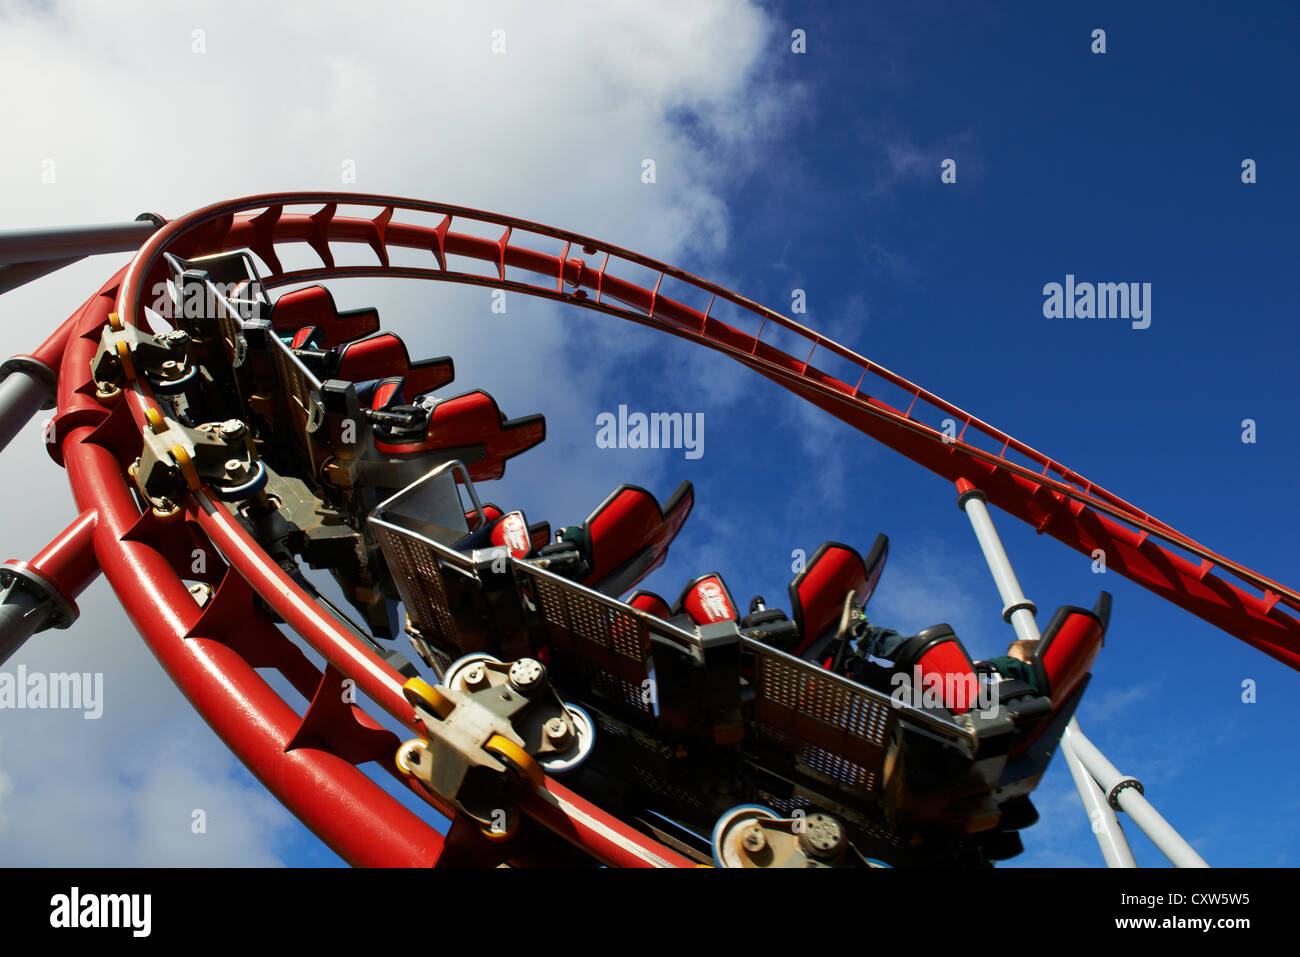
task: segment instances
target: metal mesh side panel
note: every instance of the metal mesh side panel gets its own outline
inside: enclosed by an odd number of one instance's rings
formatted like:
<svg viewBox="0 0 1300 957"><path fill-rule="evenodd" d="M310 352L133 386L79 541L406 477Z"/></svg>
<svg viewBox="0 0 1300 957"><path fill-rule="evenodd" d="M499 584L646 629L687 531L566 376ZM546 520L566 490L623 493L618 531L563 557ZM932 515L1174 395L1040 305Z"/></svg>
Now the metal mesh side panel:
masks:
<svg viewBox="0 0 1300 957"><path fill-rule="evenodd" d="M635 778L643 787L675 805L698 809L704 808L705 804L700 796L674 783L667 781L642 767L633 765L631 769Z"/></svg>
<svg viewBox="0 0 1300 957"><path fill-rule="evenodd" d="M228 361L233 368L234 362L238 355L238 341L242 333L238 320L227 315L220 309L216 321L220 336L223 342Z"/></svg>
<svg viewBox="0 0 1300 957"><path fill-rule="evenodd" d="M782 817L792 817L794 811L799 810L806 811L815 806L817 801L805 793L797 792L789 797L779 797L765 790L759 789L755 791L756 802L768 807Z"/></svg>
<svg viewBox="0 0 1300 957"><path fill-rule="evenodd" d="M625 766L634 779L645 789L674 804L695 809L704 809L705 802L702 796L666 778L662 771L665 761L672 761L676 749L650 736L630 734L626 726L597 712L595 717L599 735L618 739L625 749L635 746L642 757L631 757Z"/></svg>
<svg viewBox="0 0 1300 957"><path fill-rule="evenodd" d="M610 699L618 701L648 715L653 715L653 703L646 700L645 690L637 683L617 676L594 665L584 664L582 670L590 689Z"/></svg>
<svg viewBox="0 0 1300 957"><path fill-rule="evenodd" d="M894 710L888 698L865 688L849 684L808 663L781 654L760 644L754 644L759 719L756 726L759 734L793 756L804 773L854 792L872 794L879 788L880 772Z"/></svg>
<svg viewBox="0 0 1300 957"><path fill-rule="evenodd" d="M538 576L535 581L542 612L548 622L571 631L574 635L611 650L632 660L645 662L648 650L648 637L643 623L634 616L622 613L586 595Z"/></svg>
<svg viewBox="0 0 1300 957"><path fill-rule="evenodd" d="M532 575L539 608L548 624L637 664L642 674L648 674L649 640L644 622L634 615L624 613L591 596L539 575ZM583 661L581 669L591 690L631 707L645 714L653 714L653 702L648 700L641 682L618 675L591 662Z"/></svg>
<svg viewBox="0 0 1300 957"><path fill-rule="evenodd" d="M449 603L436 557L431 549L424 543L376 524L376 532L403 602L414 624L426 639L453 645L457 645L458 631L449 609Z"/></svg>
<svg viewBox="0 0 1300 957"><path fill-rule="evenodd" d="M860 787L870 791L874 790L876 779L875 772L825 749L808 744L798 758L811 769L851 787Z"/></svg>
<svg viewBox="0 0 1300 957"><path fill-rule="evenodd" d="M863 766L829 750L800 740L795 736L765 724L759 724L759 731L771 739L781 743L796 756L796 760L807 770L818 776L830 779L850 789L861 789L869 793L875 790L878 778L876 771Z"/></svg>
<svg viewBox="0 0 1300 957"><path fill-rule="evenodd" d="M279 381L290 400L289 407L294 426L304 441L308 440L306 427L310 417L312 392L319 388L319 383L313 381L293 359L287 348L277 340L270 342L270 348Z"/></svg>
<svg viewBox="0 0 1300 957"><path fill-rule="evenodd" d="M846 686L811 666L778 658L760 650L756 652L758 669L758 693L764 697L883 747L885 743L891 709L889 702Z"/></svg>

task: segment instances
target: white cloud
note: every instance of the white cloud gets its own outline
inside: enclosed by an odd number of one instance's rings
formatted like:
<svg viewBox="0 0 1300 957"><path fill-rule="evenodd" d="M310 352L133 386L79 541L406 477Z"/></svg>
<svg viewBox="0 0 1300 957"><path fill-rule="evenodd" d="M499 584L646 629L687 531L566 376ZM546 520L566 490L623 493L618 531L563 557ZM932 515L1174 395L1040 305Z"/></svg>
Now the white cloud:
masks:
<svg viewBox="0 0 1300 957"><path fill-rule="evenodd" d="M420 197L520 215L696 267L724 248L731 234L723 190L756 162L765 135L800 91L773 85L771 29L764 14L747 4L682 2L655 5L404 3L374 14L354 4L196 3L181 9L127 0L112 5L40 6L0 2L0 81L6 90L5 135L0 143L0 202L7 228L128 220L145 209L173 217L218 199L285 189L329 188ZM158 668L101 581L82 598L83 617L70 632L39 635L7 667L105 671L106 709L99 722L64 713L0 713L0 863L275 863L267 848L288 828L288 816L247 779ZM627 329L594 315L511 301L507 318L490 314L485 292L419 284L340 285L344 307L374 301L416 355L454 354L460 388L493 390L507 415L547 412L551 439L531 455L530 467L560 471L571 479L543 493L523 482L517 462L491 496L534 506L530 519L579 520L620 480L638 480L615 455L596 455L591 396L606 373L591 361L590 345L608 346ZM12 510L2 542L9 555L27 558L72 517L70 496L42 448L35 423L7 451L0 490ZM105 256L0 297L0 315L13 351L29 351L116 268ZM189 834L190 807L209 809L207 840ZM492 29L506 30L506 54L491 53ZM641 183L641 163L656 160L657 183ZM656 340L619 352L629 366ZM339 181L346 160L356 162L356 184ZM44 161L54 162L55 182L40 181ZM207 52L193 53L195 30L202 30Z"/></svg>

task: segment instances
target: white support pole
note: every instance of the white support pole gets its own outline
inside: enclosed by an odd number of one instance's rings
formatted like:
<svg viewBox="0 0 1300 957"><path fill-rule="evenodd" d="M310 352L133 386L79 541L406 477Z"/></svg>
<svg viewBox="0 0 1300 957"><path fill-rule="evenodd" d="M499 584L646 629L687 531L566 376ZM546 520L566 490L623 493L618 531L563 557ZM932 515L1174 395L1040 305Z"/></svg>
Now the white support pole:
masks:
<svg viewBox="0 0 1300 957"><path fill-rule="evenodd" d="M1121 774L1115 767L1082 733L1076 725L1071 736L1071 745L1076 755L1107 795L1108 802L1119 805L1134 821L1174 866L1204 868L1209 866L1148 801L1143 794L1141 784L1133 777Z"/></svg>
<svg viewBox="0 0 1300 957"><path fill-rule="evenodd" d="M1024 594L989 515L983 493L966 482L959 482L959 505L968 516L1004 604L1003 617L1012 624L1018 638L1024 641L1037 641L1042 638L1036 622L1036 607ZM1078 729L1072 717L1062 736L1060 744L1107 866L1130 868L1137 866L1130 847L1113 809L1106 802L1072 746Z"/></svg>
<svg viewBox="0 0 1300 957"><path fill-rule="evenodd" d="M973 488L958 486L963 488L958 500L959 505L968 516L994 579L1004 606L1003 616L1013 627L1018 638L1025 641L1037 641L1042 637L1035 620L1037 608L1024 594L987 510L983 493Z"/></svg>
<svg viewBox="0 0 1300 957"><path fill-rule="evenodd" d="M1118 819L1095 780L1091 777L1074 748L1077 725L1072 717L1061 738L1060 746L1082 801L1095 837L1107 866L1111 868L1137 868L1137 863Z"/></svg>

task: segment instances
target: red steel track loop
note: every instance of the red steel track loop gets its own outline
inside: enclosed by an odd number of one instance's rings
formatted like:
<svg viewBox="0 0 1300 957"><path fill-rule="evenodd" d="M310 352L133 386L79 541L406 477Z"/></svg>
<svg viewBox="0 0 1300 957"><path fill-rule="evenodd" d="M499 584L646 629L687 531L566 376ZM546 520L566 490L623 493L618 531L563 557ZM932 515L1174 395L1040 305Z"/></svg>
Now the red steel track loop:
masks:
<svg viewBox="0 0 1300 957"><path fill-rule="evenodd" d="M348 676L375 702L418 733L413 710L401 695L402 677L344 631L263 554L224 510L215 508L202 490L192 495L185 516L165 523L139 505L124 470L141 449L140 433L127 405L141 411L153 400L141 389L105 406L95 396L89 366L120 288L120 272L41 348L62 362L52 452L67 468L76 503L85 510L74 527L92 529L94 555L136 628L177 685L233 752L277 798L350 864L372 866L431 866L442 860L444 837L372 781L357 765L373 760L442 813L453 817L456 811L396 772L393 760L400 740L356 706L342 705L341 679ZM544 791L516 793L521 810L613 866L690 866L691 862L607 815L551 780ZM188 567L194 546L230 561L199 575L216 589L202 608L175 569ZM328 660L324 674L251 603L256 590ZM302 716L280 697L255 670L267 666L278 670L311 704ZM463 852L483 854L482 839L474 831L460 838Z"/></svg>
<svg viewBox="0 0 1300 957"><path fill-rule="evenodd" d="M79 508L96 511L95 555L146 641L199 711L264 783L340 854L353 863L436 863L442 838L354 767L370 758L391 764L393 737L361 712L329 707L331 683L348 676L376 703L409 727L414 720L396 672L357 642L278 569L227 514L201 492L191 495L183 521L165 527L138 508L122 473L137 451L151 395L138 379L114 408L95 399L87 368L109 310L144 326L165 251L187 258L247 247L263 262L268 288L343 277L415 278L495 287L595 310L669 333L725 354L945 478L975 480L995 505L1088 556L1103 548L1108 567L1290 666L1300 670L1300 622L1277 606L1300 611L1300 594L1214 552L1046 456L918 386L795 322L715 284L628 250L533 222L456 206L375 195L311 192L256 196L215 204L173 221L153 234L131 262L37 351L52 366L66 350L60 376L55 455L66 464ZM525 812L613 865L683 866L687 861L549 781L547 791L519 797ZM226 560L211 603L200 609L168 562L175 539L213 544ZM256 592L330 662L323 675L250 604ZM269 664L279 668L313 704L302 718L270 690L253 668ZM323 265L286 272L278 248L306 243ZM662 288L666 277L708 299L702 311L671 296ZM390 249L420 250L431 258L429 267L393 266ZM766 331L803 341L791 354L763 337ZM335 263L338 244L350 244L366 262ZM616 274L619 268L650 273L648 287ZM956 440L938 429L944 417L963 424ZM500 234L492 238L451 229L462 222ZM820 350L839 375L810 364ZM555 255L524 243L554 243ZM461 264L486 266L481 273L452 268ZM897 395L905 413L880 397Z"/></svg>
<svg viewBox="0 0 1300 957"><path fill-rule="evenodd" d="M594 309L673 334L727 354L949 480L975 475L994 504L1085 554L1104 549L1108 567L1295 668L1300 668L1300 622L1276 606L1300 610L1300 594L1216 553L1048 457L911 382L787 318L723 288L648 257L583 236L520 219L455 206L380 196L331 193L293 193L252 197L215 205L175 221L153 235L132 264L119 295L119 312L133 320L139 318L146 278L164 249L210 252L248 247L269 267L271 286L342 277L408 277L492 286ZM717 300L729 303L765 330L770 323L803 340L809 352L802 360L717 318ZM322 268L283 272L276 248L285 243L306 243L321 257ZM704 313L669 297L659 289L665 276L711 296ZM331 244L349 243L367 247L378 261L377 265L338 265ZM388 252L393 246L428 251L436 268L394 267ZM611 258L658 275L651 289L610 273ZM809 364L819 349L857 373L855 385ZM520 233L566 243L563 255L552 255L520 244ZM457 219L502 230L496 240L450 229ZM482 273L455 271L448 266L448 255L491 265ZM944 417L962 423L961 437L953 441L936 427ZM910 400L905 414L876 396L891 390ZM603 258L598 269L578 258L563 258L573 246ZM508 278L508 268L546 278L538 283ZM437 226L403 220L413 214L442 216ZM374 216L339 215L340 204L373 212ZM1256 595L1212 572L1216 568L1262 593ZM918 401L930 407L932 426L915 414ZM290 207L315 207L314 212L293 212Z"/></svg>
<svg viewBox="0 0 1300 957"><path fill-rule="evenodd" d="M177 573L179 550L198 541L186 524L163 525L141 509L125 479L122 456L133 457L130 422L120 399L110 411L84 386L100 332L115 299L120 273L85 304L63 350L55 432L77 506L96 515L92 541L98 564L149 647L193 705L242 762L327 845L353 864L427 866L437 861L442 847L441 835L369 779L355 764L367 759L357 747L354 761L327 746L330 731L294 745L306 723L257 673L256 667L276 667L311 701L328 683L296 646L251 605L251 593L238 577L213 567L210 574L217 591L202 609ZM373 744L395 736L367 721Z"/></svg>

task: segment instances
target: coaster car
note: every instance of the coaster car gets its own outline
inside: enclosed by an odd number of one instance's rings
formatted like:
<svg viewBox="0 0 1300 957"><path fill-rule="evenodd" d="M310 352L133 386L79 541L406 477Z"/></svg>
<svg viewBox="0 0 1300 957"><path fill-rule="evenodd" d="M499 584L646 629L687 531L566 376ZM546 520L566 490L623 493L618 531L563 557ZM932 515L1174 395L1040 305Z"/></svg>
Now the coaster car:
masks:
<svg viewBox="0 0 1300 957"><path fill-rule="evenodd" d="M380 320L377 310L372 307L339 312L328 289L319 285L314 285L282 294L273 304L270 315L272 326L278 335L292 338L304 327L314 327L317 331L319 348L334 348L352 340L368 336L380 330Z"/></svg>
<svg viewBox="0 0 1300 957"><path fill-rule="evenodd" d="M661 507L651 493L638 486L622 484L579 525L567 527L561 531L561 540L543 549L541 555L546 567L607 595L619 596L631 589L666 560L668 548L689 515L693 504L693 485L684 480Z"/></svg>
<svg viewBox="0 0 1300 957"><path fill-rule="evenodd" d="M413 486L381 505L371 518L408 614L408 633L421 657L441 675L465 654L542 660L554 684L592 716L599 743L570 786L651 831L689 848L740 800L772 807L777 822L818 819L826 835L838 827L855 853L834 861L884 860L892 864L987 864L1020 851L1018 831L1037 818L1030 798L1078 701L1105 631L1110 599L1104 593L1095 610L1063 608L1015 679L997 661L974 663L950 625L937 625L909 638L900 635L889 667L847 652L861 636L862 608L879 579L888 544L882 535L864 561L850 546L828 542L790 584L794 617L753 602L744 618L721 573L709 572L686 583L673 603L646 588L616 599L661 558L690 505L691 491L685 484L662 509L644 489L621 486L581 525L560 530L559 540L539 549L522 513L478 505L465 516L450 475L443 475L439 500ZM456 528L428 516L454 513Z"/></svg>

